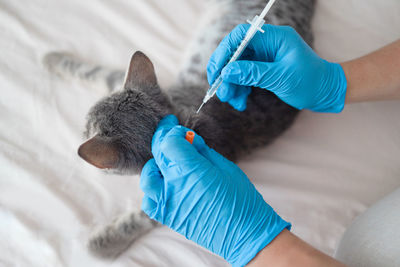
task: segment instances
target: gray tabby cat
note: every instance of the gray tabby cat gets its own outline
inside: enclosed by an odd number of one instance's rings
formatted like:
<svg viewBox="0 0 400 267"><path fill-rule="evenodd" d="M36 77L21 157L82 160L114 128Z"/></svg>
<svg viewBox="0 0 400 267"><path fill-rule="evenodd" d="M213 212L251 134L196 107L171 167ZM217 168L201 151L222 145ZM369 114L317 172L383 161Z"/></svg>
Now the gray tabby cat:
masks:
<svg viewBox="0 0 400 267"><path fill-rule="evenodd" d="M260 13L267 1L263 0L214 0L203 20L204 25L192 45L176 82L169 90L164 90L159 87L151 61L142 52L136 52L131 59L124 83L123 82L124 73L99 66L95 66L82 62L74 56L64 53L51 53L45 56L45 65L53 72L65 77L78 77L85 80L99 81L106 84L110 91L115 91L98 102L92 107L88 115L86 134L90 139L80 146L78 153L83 159L101 169L109 169L121 173L138 173L142 167L151 157L151 139L159 121L167 114L175 114L183 125L194 130L204 138L208 145L229 159L235 161L255 148L270 143L291 125L299 111L282 102L275 96L267 91L254 88L247 101L247 109L243 112L238 112L226 103L222 103L215 97L207 103L199 114L194 114L208 88L206 76L206 65L211 54L223 37L231 31L235 26ZM157 225L142 212L137 211L121 217L108 226L94 234L89 242L89 248L99 256L115 256L122 252L137 238ZM311 21L316 0L279 0L268 14L267 23L293 26L308 43L312 44Z"/></svg>

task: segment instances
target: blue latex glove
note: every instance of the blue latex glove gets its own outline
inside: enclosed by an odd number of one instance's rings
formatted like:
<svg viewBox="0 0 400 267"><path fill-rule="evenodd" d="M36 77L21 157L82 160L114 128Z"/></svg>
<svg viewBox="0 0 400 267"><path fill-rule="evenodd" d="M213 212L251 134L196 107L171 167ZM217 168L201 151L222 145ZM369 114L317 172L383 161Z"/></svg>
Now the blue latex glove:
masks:
<svg viewBox="0 0 400 267"><path fill-rule="evenodd" d="M340 64L329 62L319 57L305 42L293 28L286 26L263 25L264 33L257 33L247 47L240 60L229 64L223 68L246 34L249 25L242 24L238 26L228 35L222 41L211 57L207 67L208 80L211 85L221 72L224 81L216 94L222 102L228 102L239 111L246 109L246 101L250 91L249 86L270 90L286 103L298 109L308 109L320 112L340 112L344 106L347 84L346 77Z"/></svg>
<svg viewBox="0 0 400 267"><path fill-rule="evenodd" d="M148 161L142 171L140 185L145 194L142 205L142 210L151 218L167 226L207 249L222 257L234 266L242 266L248 263L253 257L276 237L284 228L290 228L290 224L281 219L266 202L239 167L206 145L203 139L197 133L192 145L184 138L188 129L178 125L178 121L175 116L169 115L161 121L154 135L152 143L152 152L155 158Z"/></svg>

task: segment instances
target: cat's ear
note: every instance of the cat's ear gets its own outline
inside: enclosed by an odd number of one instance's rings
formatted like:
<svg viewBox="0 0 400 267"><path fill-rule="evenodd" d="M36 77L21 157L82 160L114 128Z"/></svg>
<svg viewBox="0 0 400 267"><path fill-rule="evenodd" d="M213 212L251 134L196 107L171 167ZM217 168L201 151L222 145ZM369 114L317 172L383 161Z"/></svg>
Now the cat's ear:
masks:
<svg viewBox="0 0 400 267"><path fill-rule="evenodd" d="M109 169L116 168L118 163L119 157L117 146L111 142L102 137L96 135L81 145L78 150L78 155L86 161L91 164L101 169Z"/></svg>
<svg viewBox="0 0 400 267"><path fill-rule="evenodd" d="M139 86L153 86L157 85L157 80L153 64L150 60L144 53L138 51L133 54L131 58L130 64L125 78L124 89L131 89Z"/></svg>

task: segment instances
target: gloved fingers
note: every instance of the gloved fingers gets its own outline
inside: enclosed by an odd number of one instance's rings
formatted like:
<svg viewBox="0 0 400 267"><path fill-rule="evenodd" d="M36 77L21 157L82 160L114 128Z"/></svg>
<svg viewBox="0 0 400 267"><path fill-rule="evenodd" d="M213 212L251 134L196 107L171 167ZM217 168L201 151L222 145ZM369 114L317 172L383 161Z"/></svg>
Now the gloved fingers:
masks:
<svg viewBox="0 0 400 267"><path fill-rule="evenodd" d="M289 55L290 51L297 47L298 42L304 42L300 36L295 29L290 26L263 25L265 26L261 27L265 30L264 40L256 40L258 41L262 41L264 47L263 52L266 58L260 61L268 62L278 62ZM255 52L259 53L260 51Z"/></svg>
<svg viewBox="0 0 400 267"><path fill-rule="evenodd" d="M199 153L206 159L210 158L209 157L209 152L211 149L205 142L203 138L199 135L196 133L192 144Z"/></svg>
<svg viewBox="0 0 400 267"><path fill-rule="evenodd" d="M207 160L200 154L192 144L185 139L186 133L189 129L182 126L174 126L164 137L159 139L161 143L153 143L153 153L155 160L161 171L164 177L178 177L184 173L190 172L197 169L201 169L202 164L207 164ZM197 145L199 141L195 137L194 141Z"/></svg>
<svg viewBox="0 0 400 267"><path fill-rule="evenodd" d="M194 148L197 153L193 154L200 157L189 161L193 164L186 167L193 168L194 163L203 164L202 167L205 168L213 166L213 165L218 167L223 170L231 169L239 169L236 165L214 150L209 147L201 136L196 133L193 142L190 146L190 149ZM165 150L164 156L172 161L185 163L183 162L189 158L187 155L185 150L189 147L185 147L185 149L179 149L175 151L169 148L174 147L179 147L179 145L175 145L171 142L169 138L176 138L182 140L188 131L193 131L183 126L176 126L170 131L164 139L164 142L168 143L168 147ZM186 145L190 143L185 140ZM162 143L161 149L164 150ZM178 155L182 152L182 155ZM181 166L180 168L185 168Z"/></svg>
<svg viewBox="0 0 400 267"><path fill-rule="evenodd" d="M246 86L258 87L270 90L272 86L272 88L276 87L279 81L280 77L275 77L275 71L277 68L279 63L262 62L252 61L237 61L229 64L223 69L222 73L222 77L225 82Z"/></svg>
<svg viewBox="0 0 400 267"><path fill-rule="evenodd" d="M204 140L199 134L195 133L195 135L192 143L193 147L197 150L197 152L201 154L205 159L209 160L210 163L218 163L214 160L215 158L215 156L213 152L217 153L206 144ZM186 130L186 132L189 131L194 131L192 130L182 126L182 128ZM222 155L219 156L223 157Z"/></svg>
<svg viewBox="0 0 400 267"><path fill-rule="evenodd" d="M229 100L228 103L237 110L240 111L244 111L247 107L247 98L248 96L251 92L251 87L245 86L237 86L238 88L234 97Z"/></svg>
<svg viewBox="0 0 400 267"><path fill-rule="evenodd" d="M235 84L228 83L226 82L222 82L222 83L218 89L217 90L216 94L218 98L219 98L221 102L227 102L233 98L236 94L236 90L238 90L238 86Z"/></svg>
<svg viewBox="0 0 400 267"><path fill-rule="evenodd" d="M157 156L156 151L160 152L159 151L159 147L158 147L162 140L169 131L175 126L179 124L178 119L173 115L168 115L162 119L159 123L153 136L152 141L152 152L155 158Z"/></svg>
<svg viewBox="0 0 400 267"><path fill-rule="evenodd" d="M161 199L164 182L160 170L156 164L156 163L154 159L150 159L144 166L141 173L140 180L140 187L145 194L147 196L154 201L157 202Z"/></svg>
<svg viewBox="0 0 400 267"><path fill-rule="evenodd" d="M157 209L157 203L150 198L146 195L145 195L142 200L142 202L141 209L152 219L157 219L155 218Z"/></svg>
<svg viewBox="0 0 400 267"><path fill-rule="evenodd" d="M279 26L267 24L263 24L262 29L266 32L262 33L258 32L256 34L248 45L245 51L252 51L252 57L245 56L240 58L240 60L256 60L262 62L276 62L282 59L283 56L287 55L289 47L294 45L293 44L296 40L293 39L294 36L298 35L292 27L288 26Z"/></svg>
<svg viewBox="0 0 400 267"><path fill-rule="evenodd" d="M241 96L233 98L228 102L234 109L235 109L242 112L243 111L247 108L247 96Z"/></svg>
<svg viewBox="0 0 400 267"><path fill-rule="evenodd" d="M170 128L170 129L174 126L178 124L179 122L176 116L172 114L165 116L159 123L156 130L158 130L164 128Z"/></svg>
<svg viewBox="0 0 400 267"><path fill-rule="evenodd" d="M249 42L247 47L243 52L239 60L256 60L260 62L274 62L278 61L285 56L294 42L301 38L292 27L286 26L278 26L266 24L262 27L266 32L263 34L257 32L253 39ZM209 84L212 84L222 71L224 67L228 62L244 38L250 25L246 24L242 24L237 26L223 39L210 58L207 67L207 77Z"/></svg>
<svg viewBox="0 0 400 267"><path fill-rule="evenodd" d="M218 168L224 172L228 172L233 174L235 175L239 173L237 172L242 172L238 166L234 163L226 158L222 155L213 149L208 149L204 154L204 155L214 166Z"/></svg>
<svg viewBox="0 0 400 267"><path fill-rule="evenodd" d="M201 155L213 165L218 167L224 170L229 167L230 169L232 165L237 166L232 162L230 161L220 154L213 149L212 149L206 144L204 140L200 135L197 134L196 133L192 144ZM185 128L188 130L190 129Z"/></svg>
<svg viewBox="0 0 400 267"><path fill-rule="evenodd" d="M185 139L186 133L189 129L185 127L181 126L176 126L167 133L162 142L160 146L160 149L164 156L171 160L175 162L187 161L191 161L195 162L205 160L199 153L196 149L195 146L200 145L200 141L195 135L195 140L192 141L197 145L194 146L191 144Z"/></svg>
<svg viewBox="0 0 400 267"><path fill-rule="evenodd" d="M207 67L207 77L209 84L212 84L221 72L222 69L227 63L232 56L235 51L240 44L241 40L244 38L249 27L250 26L246 24L242 24L237 26L223 39L210 58Z"/></svg>
<svg viewBox="0 0 400 267"><path fill-rule="evenodd" d="M247 47L244 51L243 51L241 56L240 56L238 60L254 60L255 55L255 51L253 49L248 46Z"/></svg>
<svg viewBox="0 0 400 267"><path fill-rule="evenodd" d="M153 153L156 163L164 177L179 177L183 173L191 172L196 169L202 172L214 165L221 166L222 164L226 166L232 163L214 150L209 148L202 137L196 133L191 145L185 138L187 131L193 131L185 127L179 125L174 127L161 138L159 138L161 144L152 144L157 147Z"/></svg>
<svg viewBox="0 0 400 267"><path fill-rule="evenodd" d="M219 88L218 89L216 94L221 101L222 102L227 102L233 107L239 111L243 111L246 109L247 105L247 98L248 96L251 92L251 87L239 85L233 83L223 82Z"/></svg>

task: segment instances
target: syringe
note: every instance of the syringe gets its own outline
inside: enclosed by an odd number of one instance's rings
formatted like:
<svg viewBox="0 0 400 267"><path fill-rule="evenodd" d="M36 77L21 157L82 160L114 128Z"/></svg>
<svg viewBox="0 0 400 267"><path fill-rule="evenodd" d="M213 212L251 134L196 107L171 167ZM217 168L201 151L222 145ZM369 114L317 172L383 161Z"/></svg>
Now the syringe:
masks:
<svg viewBox="0 0 400 267"><path fill-rule="evenodd" d="M260 15L260 16L256 15L252 21L246 20L252 26L248 30L244 38L239 46L229 61L226 65L237 60L241 55L245 49L256 33L258 31L264 33L264 31L261 27L263 26L265 22L264 18L276 0L270 0L266 6ZM221 75L220 74L208 90L203 100L203 102L199 108L196 113L198 113L206 102L214 96L217 90L223 82Z"/></svg>

